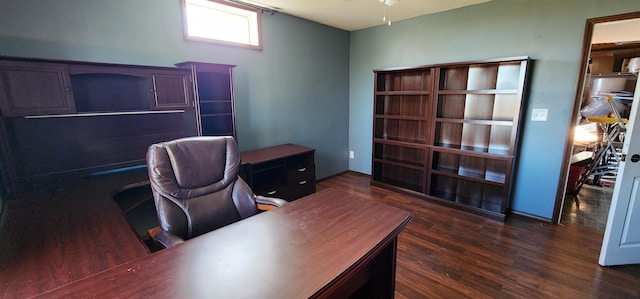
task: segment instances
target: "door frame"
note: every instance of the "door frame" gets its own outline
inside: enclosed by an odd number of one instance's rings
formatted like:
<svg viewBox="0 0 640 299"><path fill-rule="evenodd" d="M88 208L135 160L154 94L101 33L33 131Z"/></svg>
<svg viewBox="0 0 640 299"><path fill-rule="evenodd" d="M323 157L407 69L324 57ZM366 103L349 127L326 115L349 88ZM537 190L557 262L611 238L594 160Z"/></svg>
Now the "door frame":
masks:
<svg viewBox="0 0 640 299"><path fill-rule="evenodd" d="M558 224L561 218L562 207L566 194L565 194L570 166L570 159L572 155L573 145L573 130L577 123L582 100L589 57L590 56L593 31L596 24L623 20L640 18L640 12L627 13L588 19L586 20L580 64L575 85L574 100L571 117L568 124L567 137L565 143L565 149L562 160L564 166L561 170L553 213L551 223Z"/></svg>

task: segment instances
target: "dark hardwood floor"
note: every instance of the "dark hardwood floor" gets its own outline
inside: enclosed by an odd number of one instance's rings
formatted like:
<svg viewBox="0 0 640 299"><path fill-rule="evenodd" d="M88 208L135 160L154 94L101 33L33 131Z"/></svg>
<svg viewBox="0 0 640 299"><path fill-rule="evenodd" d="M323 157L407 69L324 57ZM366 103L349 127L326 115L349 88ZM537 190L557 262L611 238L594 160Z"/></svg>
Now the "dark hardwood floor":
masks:
<svg viewBox="0 0 640 299"><path fill-rule="evenodd" d="M613 186L595 186L585 184L580 190L577 195L578 201L575 201L576 196L567 194L565 198L561 219L561 223L571 223L596 229L600 231L604 231L607 222L609 209L611 202L613 190Z"/></svg>
<svg viewBox="0 0 640 299"><path fill-rule="evenodd" d="M605 267L599 266L597 262L603 235L602 231L573 224L553 225L518 216L509 216L505 223L491 220L369 185L369 176L353 173L348 173L318 183L318 189L336 188L411 211L414 219L399 237L396 280L396 298L640 298L640 265Z"/></svg>
<svg viewBox="0 0 640 299"><path fill-rule="evenodd" d="M369 185L369 176L350 172L318 182L318 189L335 188L411 211L414 219L399 237L397 263L396 298L640 298L640 265L612 267L601 267L597 263L603 232L575 224L553 225L517 216L508 217L504 223L445 207L422 200ZM26 298L148 254L111 196L112 192L126 184L144 179L145 172L126 178L115 176L93 177L50 192L42 196L8 202L0 223L0 298Z"/></svg>

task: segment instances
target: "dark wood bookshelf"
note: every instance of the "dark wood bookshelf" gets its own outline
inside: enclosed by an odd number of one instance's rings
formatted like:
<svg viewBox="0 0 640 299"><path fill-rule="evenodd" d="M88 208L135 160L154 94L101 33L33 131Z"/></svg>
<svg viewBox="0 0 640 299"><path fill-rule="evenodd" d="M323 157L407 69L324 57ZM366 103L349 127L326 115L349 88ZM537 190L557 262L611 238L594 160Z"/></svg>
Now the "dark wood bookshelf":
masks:
<svg viewBox="0 0 640 299"><path fill-rule="evenodd" d="M520 122L523 109L526 76L529 60L526 56L501 59L428 65L412 68L374 69L374 99L372 161L372 184L389 187L454 207L500 220L504 220L511 190L511 179L518 143Z"/></svg>

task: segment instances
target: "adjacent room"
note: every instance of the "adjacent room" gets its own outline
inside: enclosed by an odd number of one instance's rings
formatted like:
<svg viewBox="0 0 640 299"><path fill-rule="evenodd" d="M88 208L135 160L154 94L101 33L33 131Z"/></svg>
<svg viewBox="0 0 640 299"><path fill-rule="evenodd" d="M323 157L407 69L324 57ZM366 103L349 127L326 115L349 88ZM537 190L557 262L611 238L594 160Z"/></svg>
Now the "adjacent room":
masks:
<svg viewBox="0 0 640 299"><path fill-rule="evenodd" d="M214 0L59 1L3 0L0 7L0 298L140 297L182 298L305 298L539 298L640 298L640 219L634 186L640 150L633 141L640 63L640 2L636 0L400 0L258 1ZM587 129L594 139L579 140L576 129Z"/></svg>

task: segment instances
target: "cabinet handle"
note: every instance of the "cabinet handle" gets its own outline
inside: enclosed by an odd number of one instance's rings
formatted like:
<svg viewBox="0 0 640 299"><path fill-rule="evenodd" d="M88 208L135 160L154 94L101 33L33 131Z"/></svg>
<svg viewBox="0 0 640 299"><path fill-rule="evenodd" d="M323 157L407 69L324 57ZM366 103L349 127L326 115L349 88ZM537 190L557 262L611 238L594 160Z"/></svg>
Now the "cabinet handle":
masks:
<svg viewBox="0 0 640 299"><path fill-rule="evenodd" d="M298 182L299 185L303 185L307 183L307 181L306 180Z"/></svg>
<svg viewBox="0 0 640 299"><path fill-rule="evenodd" d="M66 86L65 91L70 92L71 90L71 88L67 87Z"/></svg>
<svg viewBox="0 0 640 299"><path fill-rule="evenodd" d="M277 193L278 192L274 190L274 191L267 192L267 195L273 195Z"/></svg>
<svg viewBox="0 0 640 299"><path fill-rule="evenodd" d="M299 167L298 172L302 172L306 171L306 167L302 167L304 168L300 168Z"/></svg>

